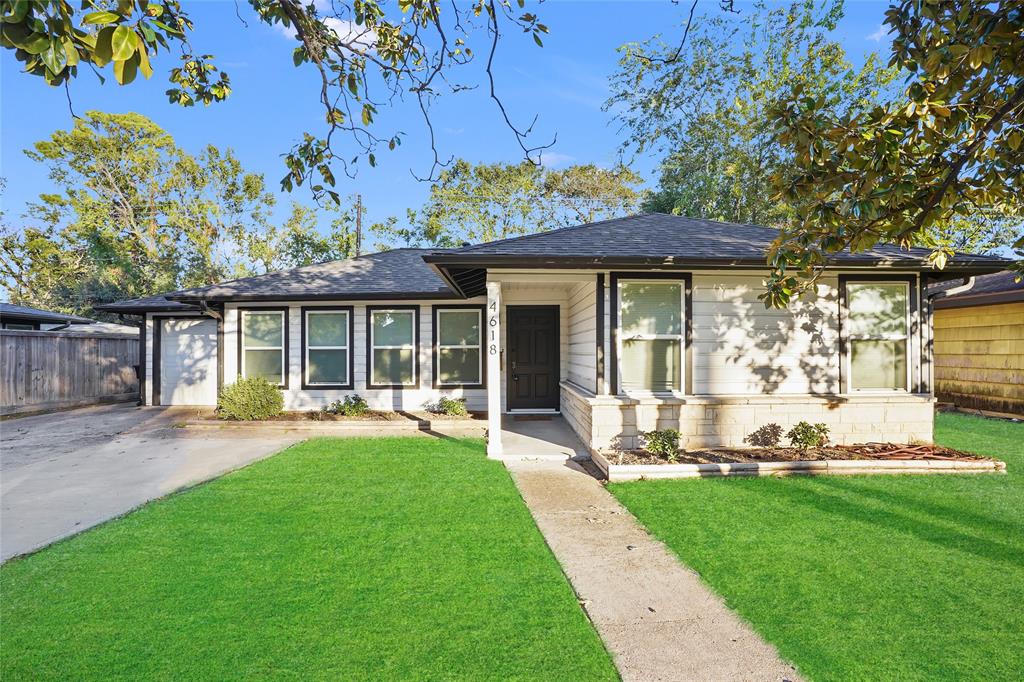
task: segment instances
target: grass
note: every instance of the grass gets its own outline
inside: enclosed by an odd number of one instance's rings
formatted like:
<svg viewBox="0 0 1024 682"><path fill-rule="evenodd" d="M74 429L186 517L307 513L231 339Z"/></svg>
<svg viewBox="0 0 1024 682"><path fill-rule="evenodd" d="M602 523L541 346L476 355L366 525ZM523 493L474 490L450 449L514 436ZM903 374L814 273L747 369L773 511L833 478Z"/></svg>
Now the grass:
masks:
<svg viewBox="0 0 1024 682"><path fill-rule="evenodd" d="M650 529L808 677L815 680L1019 680L1024 667L1024 424L942 413L936 419L935 439L943 445L1005 459L1008 475L833 477L652 481L611 485L612 492Z"/></svg>
<svg viewBox="0 0 1024 682"><path fill-rule="evenodd" d="M485 459L480 440L394 439L309 440L269 459L189 491L153 503L133 513L0 568L2 638L0 675L4 680L117 678L232 679L259 677L307 679L485 679L604 680L617 678L613 665L502 465Z"/></svg>

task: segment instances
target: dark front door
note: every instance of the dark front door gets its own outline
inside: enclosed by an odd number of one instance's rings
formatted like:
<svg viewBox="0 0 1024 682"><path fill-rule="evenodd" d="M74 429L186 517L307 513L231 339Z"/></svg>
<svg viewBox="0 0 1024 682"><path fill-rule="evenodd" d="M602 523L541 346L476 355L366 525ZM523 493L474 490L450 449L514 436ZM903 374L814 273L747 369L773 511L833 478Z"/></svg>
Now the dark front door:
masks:
<svg viewBox="0 0 1024 682"><path fill-rule="evenodd" d="M507 406L509 410L536 410L559 409L559 306L507 306L508 343L507 364L508 389Z"/></svg>

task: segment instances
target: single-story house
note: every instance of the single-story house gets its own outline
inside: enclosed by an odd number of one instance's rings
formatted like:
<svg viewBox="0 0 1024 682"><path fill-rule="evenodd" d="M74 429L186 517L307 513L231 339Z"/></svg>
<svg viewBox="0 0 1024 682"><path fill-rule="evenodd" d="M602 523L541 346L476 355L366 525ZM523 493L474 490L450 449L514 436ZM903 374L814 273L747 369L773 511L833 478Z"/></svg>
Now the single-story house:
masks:
<svg viewBox="0 0 1024 682"><path fill-rule="evenodd" d="M79 316L27 307L0 301L0 328L10 330L30 331L49 330L66 327L70 325L86 325L93 324L93 320Z"/></svg>
<svg viewBox="0 0 1024 682"><path fill-rule="evenodd" d="M960 407L1016 416L1024 416L1024 281L1017 281L1015 272L1006 271L977 277L973 282L954 288L955 282L936 285L934 292L943 292L934 298L934 329L935 391L939 400Z"/></svg>
<svg viewBox="0 0 1024 682"><path fill-rule="evenodd" d="M263 375L282 388L287 410L318 408L354 392L378 409L415 410L442 395L466 399L469 408L489 413L489 455L501 455L501 415L525 412L560 413L590 450L637 445L639 431L676 427L685 446L739 445L753 429L771 421L784 426L803 420L828 423L837 442L932 440L933 402L931 306L925 290L936 281L989 273L1007 267L1005 258L958 254L939 272L927 263L928 250L881 246L865 253L838 253L811 293L784 310L767 309L757 298L766 274L765 251L778 233L770 228L648 213L454 249L399 249L103 306L107 311L144 316L144 404L215 404L218 388L238 376Z"/></svg>

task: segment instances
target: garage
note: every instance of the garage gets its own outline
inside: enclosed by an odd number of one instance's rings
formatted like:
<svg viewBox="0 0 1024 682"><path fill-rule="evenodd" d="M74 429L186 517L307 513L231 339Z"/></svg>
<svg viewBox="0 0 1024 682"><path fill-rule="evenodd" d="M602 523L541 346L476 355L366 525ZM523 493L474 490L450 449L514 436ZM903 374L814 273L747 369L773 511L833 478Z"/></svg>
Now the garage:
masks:
<svg viewBox="0 0 1024 682"><path fill-rule="evenodd" d="M216 405L218 380L217 351L217 321L210 318L157 318L156 335L158 358L154 393L158 396L160 405Z"/></svg>

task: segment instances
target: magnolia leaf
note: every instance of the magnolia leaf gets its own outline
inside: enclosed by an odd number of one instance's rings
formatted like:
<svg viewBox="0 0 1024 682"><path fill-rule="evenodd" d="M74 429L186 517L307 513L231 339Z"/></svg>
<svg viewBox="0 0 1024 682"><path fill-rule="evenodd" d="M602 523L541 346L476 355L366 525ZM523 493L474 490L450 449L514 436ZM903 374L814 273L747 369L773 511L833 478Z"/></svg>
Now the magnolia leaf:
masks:
<svg viewBox="0 0 1024 682"><path fill-rule="evenodd" d="M112 59L116 61L125 61L129 59L136 50L138 45L138 36L130 27L121 25L117 27L112 34L110 43L112 54Z"/></svg>
<svg viewBox="0 0 1024 682"><path fill-rule="evenodd" d="M89 25L104 24L119 22L123 17L119 14L108 11L98 11L87 14L83 17L83 24Z"/></svg>

